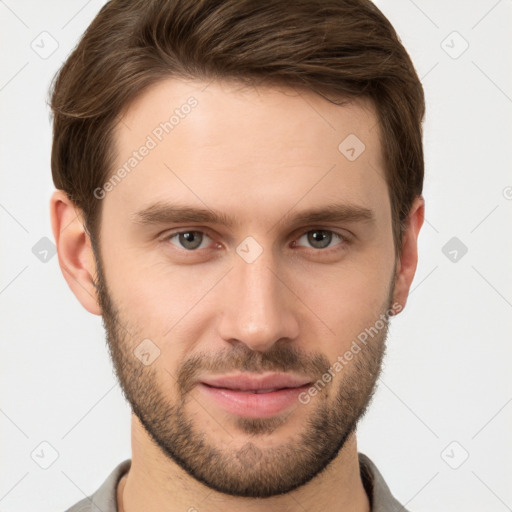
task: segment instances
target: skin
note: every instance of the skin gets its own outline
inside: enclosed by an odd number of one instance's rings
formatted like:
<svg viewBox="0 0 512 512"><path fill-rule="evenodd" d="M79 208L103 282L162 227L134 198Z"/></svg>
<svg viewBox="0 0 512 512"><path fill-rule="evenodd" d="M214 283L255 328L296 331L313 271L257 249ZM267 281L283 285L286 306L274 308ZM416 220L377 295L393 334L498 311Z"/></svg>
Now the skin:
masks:
<svg viewBox="0 0 512 512"><path fill-rule="evenodd" d="M123 390L139 414L132 414L132 467L118 487L119 510L175 511L179 510L232 511L297 510L297 503L307 510L369 511L369 503L360 478L354 425L370 400L385 346L385 328L306 405L300 404L267 420L245 420L218 407L194 383L211 369L207 364L219 357L221 373L233 373L249 360L251 370L288 369L282 354L299 354L292 371L315 379L322 375L323 362L331 366L392 303L404 307L417 264L417 238L424 219L424 198L418 197L411 208L401 254L394 253L390 200L387 189L377 119L371 103L362 99L339 107L310 92L274 87L243 88L233 83L187 81L167 79L148 90L128 107L116 131L116 170L174 110L193 96L199 104L103 199L98 265L80 213L61 190L54 193L51 203L52 224L64 277L83 306L91 313L104 316L112 355ZM149 224L138 222L136 214L157 202L209 208L237 218L233 225L189 222ZM372 211L373 221L328 221L310 224L292 224L294 214L328 203L355 205ZM191 452L180 446L182 457L189 456L189 467L181 467L172 456L172 430L177 416L189 421L191 443L202 436L214 458L211 465L193 461ZM314 457L308 462L304 435L310 434L314 449L330 448L331 459L310 474L295 472L298 459L311 469ZM159 357L146 367L132 353L143 339L150 339L160 350ZM367 148L351 162L337 148L349 134L355 134ZM186 250L178 236L169 238L178 231L199 231L205 234L199 250ZM235 250L250 235L263 251L249 264ZM334 233L327 250L306 235L317 229ZM278 495L267 486L291 487L282 474L304 479L300 486ZM323 427L328 440L315 446L320 433L311 426L315 418L331 418ZM184 365L200 353L187 380L182 378ZM307 364L316 356L319 366Z"/></svg>

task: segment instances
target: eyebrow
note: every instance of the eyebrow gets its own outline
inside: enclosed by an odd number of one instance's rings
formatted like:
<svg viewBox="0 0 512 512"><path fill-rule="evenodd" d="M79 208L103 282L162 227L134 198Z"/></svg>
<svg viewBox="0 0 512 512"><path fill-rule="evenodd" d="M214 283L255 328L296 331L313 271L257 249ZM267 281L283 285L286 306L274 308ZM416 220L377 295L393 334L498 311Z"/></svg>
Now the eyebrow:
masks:
<svg viewBox="0 0 512 512"><path fill-rule="evenodd" d="M158 202L135 213L133 219L135 223L143 225L156 225L176 223L200 223L222 225L231 228L240 223L238 217L231 217L222 212L206 208L200 208L163 202ZM282 217L276 224L281 223L287 219L294 225L330 222L375 223L375 215L373 210L359 205L351 204L338 204L332 203L302 211L294 215L290 212Z"/></svg>

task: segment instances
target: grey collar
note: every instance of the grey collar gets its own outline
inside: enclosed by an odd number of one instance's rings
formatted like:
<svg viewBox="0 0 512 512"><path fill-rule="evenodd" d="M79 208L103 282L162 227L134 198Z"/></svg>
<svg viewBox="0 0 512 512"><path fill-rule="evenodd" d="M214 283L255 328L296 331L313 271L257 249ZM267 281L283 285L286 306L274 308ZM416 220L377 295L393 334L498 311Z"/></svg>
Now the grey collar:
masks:
<svg viewBox="0 0 512 512"><path fill-rule="evenodd" d="M371 506L371 512L408 512L393 496L390 491L382 476L373 462L366 455L359 453L360 470L362 481L369 498ZM122 476L130 469L131 463L131 459L127 459L118 465L110 474L104 482L93 495L85 498L66 511L67 512L117 512L117 485Z"/></svg>

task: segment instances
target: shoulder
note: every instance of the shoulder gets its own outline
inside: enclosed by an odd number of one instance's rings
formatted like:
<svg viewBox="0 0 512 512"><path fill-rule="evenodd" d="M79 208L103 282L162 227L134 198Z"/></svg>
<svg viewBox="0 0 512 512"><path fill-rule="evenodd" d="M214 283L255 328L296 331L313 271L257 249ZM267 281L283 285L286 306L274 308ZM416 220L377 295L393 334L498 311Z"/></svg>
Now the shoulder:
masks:
<svg viewBox="0 0 512 512"><path fill-rule="evenodd" d="M129 469L131 465L131 459L127 459L114 468L107 478L102 484L94 493L78 502L65 511L68 512L117 512L117 501L116 496L117 484L122 477Z"/></svg>
<svg viewBox="0 0 512 512"><path fill-rule="evenodd" d="M406 508L398 502L391 492L382 475L376 466L370 458L364 454L359 453L360 472L362 481L369 498L371 505L371 512L408 512Z"/></svg>

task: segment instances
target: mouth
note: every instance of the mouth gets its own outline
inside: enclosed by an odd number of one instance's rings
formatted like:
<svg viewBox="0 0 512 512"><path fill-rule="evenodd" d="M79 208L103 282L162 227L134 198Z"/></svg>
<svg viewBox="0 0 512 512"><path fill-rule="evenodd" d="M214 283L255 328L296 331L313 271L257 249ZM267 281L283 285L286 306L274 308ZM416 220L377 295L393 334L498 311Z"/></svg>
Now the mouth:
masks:
<svg viewBox="0 0 512 512"><path fill-rule="evenodd" d="M228 375L206 378L202 379L200 382L211 387L229 389L238 391L259 392L267 392L282 389L297 388L311 383L310 379L297 376L290 374L282 373L253 374L243 373Z"/></svg>
<svg viewBox="0 0 512 512"><path fill-rule="evenodd" d="M199 383L199 387L215 404L226 412L239 416L258 418L272 417L288 409L293 405L297 403L299 394L307 389L311 384L312 380L284 373L262 374L242 374L221 376L202 379Z"/></svg>
<svg viewBox="0 0 512 512"><path fill-rule="evenodd" d="M285 389L293 389L291 388L273 388L269 389L249 390L245 390L230 388L224 388L213 386L208 386L210 387L220 389L227 389L233 391L237 391L245 393L252 393L257 394L268 393L278 391Z"/></svg>

